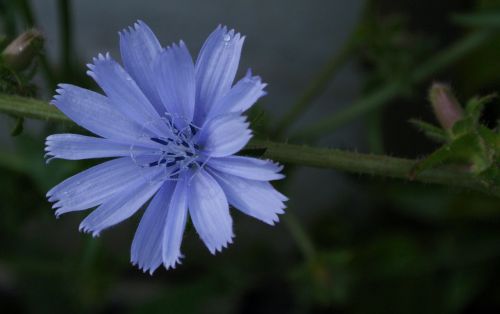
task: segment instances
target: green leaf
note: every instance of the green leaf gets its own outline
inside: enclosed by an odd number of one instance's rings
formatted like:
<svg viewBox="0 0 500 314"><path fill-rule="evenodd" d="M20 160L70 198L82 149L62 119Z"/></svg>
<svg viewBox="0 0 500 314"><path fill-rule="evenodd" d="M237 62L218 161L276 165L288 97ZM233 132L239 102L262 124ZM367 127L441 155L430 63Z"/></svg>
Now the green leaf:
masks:
<svg viewBox="0 0 500 314"><path fill-rule="evenodd" d="M490 166L492 164L484 154L483 141L477 134L467 134L457 139L450 143L443 146L424 159L418 162L411 170L410 175L414 177L423 171L437 166L444 163L472 163L472 170L476 173L478 173Z"/></svg>
<svg viewBox="0 0 500 314"><path fill-rule="evenodd" d="M452 138L456 139L469 133L474 132L475 128L475 125L474 120L469 117L467 117L463 119L456 122L453 126L451 130Z"/></svg>
<svg viewBox="0 0 500 314"><path fill-rule="evenodd" d="M451 19L453 23L463 26L467 27L482 28L500 28L500 12L483 12L485 13L462 14L454 14Z"/></svg>
<svg viewBox="0 0 500 314"><path fill-rule="evenodd" d="M475 122L473 123L478 123L485 105L497 96L496 94L492 94L482 97L475 97L468 101L466 105L466 114Z"/></svg>
<svg viewBox="0 0 500 314"><path fill-rule="evenodd" d="M11 136L17 136L21 134L24 128L24 119L23 117L19 117L17 118L16 119L16 123L14 127L11 132Z"/></svg>
<svg viewBox="0 0 500 314"><path fill-rule="evenodd" d="M448 141L449 140L449 136L447 135L446 131L439 127L433 125L429 123L416 119L412 119L408 121L418 129L431 139L437 142L443 143Z"/></svg>
<svg viewBox="0 0 500 314"><path fill-rule="evenodd" d="M499 134L488 128L482 125L480 125L477 131L478 133L484 141L486 146L493 151L492 152L492 153L500 155L500 134Z"/></svg>

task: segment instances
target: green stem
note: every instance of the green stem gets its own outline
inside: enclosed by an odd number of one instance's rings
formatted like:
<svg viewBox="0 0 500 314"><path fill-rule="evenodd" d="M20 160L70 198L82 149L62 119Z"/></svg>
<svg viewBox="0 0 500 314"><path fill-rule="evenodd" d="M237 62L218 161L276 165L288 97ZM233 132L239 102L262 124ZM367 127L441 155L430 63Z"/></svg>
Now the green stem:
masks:
<svg viewBox="0 0 500 314"><path fill-rule="evenodd" d="M72 71L72 67L71 58L73 54L72 51L72 37L71 6L69 0L59 0L59 29L61 33L61 52L63 75L63 80L67 80L71 77Z"/></svg>
<svg viewBox="0 0 500 314"><path fill-rule="evenodd" d="M17 3L18 6L22 16L24 17L25 23L26 23L28 27L34 27L35 23L32 10L28 0L18 0Z"/></svg>
<svg viewBox="0 0 500 314"><path fill-rule="evenodd" d="M340 51L331 58L317 77L312 81L298 101L293 104L291 108L277 124L275 132L275 137L278 138L282 137L289 127L307 110L311 103L325 91L329 83L335 76L338 71L352 56L352 54L356 46L355 44L354 36L351 36L346 44L342 47Z"/></svg>
<svg viewBox="0 0 500 314"><path fill-rule="evenodd" d="M54 106L50 105L46 102L36 99L4 94L0 94L0 112L6 113L18 117L23 117L36 119L57 122L72 122L67 117Z"/></svg>
<svg viewBox="0 0 500 314"><path fill-rule="evenodd" d="M47 87L51 90L53 90L57 84L54 72L51 65L49 60L43 51L38 57L40 61L40 66L47 82L49 86ZM32 27L36 27L36 21L34 17L30 3L26 0L20 0L18 3L20 12L19 12L27 26Z"/></svg>
<svg viewBox="0 0 500 314"><path fill-rule="evenodd" d="M332 169L361 174L410 180L409 174L415 164L416 160L398 158L381 155L364 154L333 149L319 148L266 141L254 140L246 146L250 150L264 150L264 156L279 162L298 165ZM45 102L29 98L0 94L0 111L16 116L59 122L70 122L70 120L54 107ZM464 170L459 170L451 168L438 168L421 172L417 177L411 179L418 182L439 184L475 190L495 195L500 197L500 188L494 187L488 187L479 178Z"/></svg>
<svg viewBox="0 0 500 314"><path fill-rule="evenodd" d="M306 140L313 138L317 138L327 134L362 115L387 105L389 101L406 92L408 88L417 84L458 61L463 57L474 50L490 41L495 32L484 30L472 33L422 64L416 67L406 82L393 82L377 90L373 93L361 99L350 106L323 119L317 122L312 126L304 129L291 138Z"/></svg>
<svg viewBox="0 0 500 314"><path fill-rule="evenodd" d="M393 178L407 180L411 180L416 182L438 184L461 188L469 189L497 196L500 196L500 187L489 187L479 178L467 171L450 167L443 167L430 170L424 171L414 178L410 178L409 174L417 161L410 159L399 158L382 155L365 154L334 149L320 148L266 141L260 141L254 140L246 147L250 149L265 149L264 157L280 162L305 166L333 169L353 173L367 175Z"/></svg>
<svg viewBox="0 0 500 314"><path fill-rule="evenodd" d="M308 262L312 262L315 258L316 252L314 245L312 241L302 226L297 219L294 213L287 207L286 214L280 217L288 229L299 250L303 256Z"/></svg>
<svg viewBox="0 0 500 314"><path fill-rule="evenodd" d="M12 2L4 1L6 2L1 3L0 1L0 20L2 20L3 31L6 35L9 40L10 40L14 39L17 33L17 30L15 16L15 9Z"/></svg>

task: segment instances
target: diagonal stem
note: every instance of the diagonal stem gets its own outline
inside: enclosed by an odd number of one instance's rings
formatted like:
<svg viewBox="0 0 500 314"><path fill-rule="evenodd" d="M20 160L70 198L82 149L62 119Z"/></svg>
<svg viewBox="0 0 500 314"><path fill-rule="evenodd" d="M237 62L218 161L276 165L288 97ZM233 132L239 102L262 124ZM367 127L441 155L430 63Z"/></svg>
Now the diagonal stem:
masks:
<svg viewBox="0 0 500 314"><path fill-rule="evenodd" d="M338 71L352 56L352 54L356 47L354 37L352 36L341 49L339 53L335 55L329 60L320 73L317 78L314 79L307 88L302 96L293 104L291 108L277 124L275 135L276 138L281 138L291 125L305 112L315 99L325 92L330 82Z"/></svg>
<svg viewBox="0 0 500 314"><path fill-rule="evenodd" d="M448 48L439 53L422 64L415 67L414 71L410 75L407 81L403 82L394 82L382 87L348 107L320 120L313 125L292 136L295 139L308 140L312 138L317 138L326 135L360 116L387 105L389 101L397 97L406 92L408 88L422 82L433 75L458 61L469 53L492 40L494 32L489 30L482 30L471 33Z"/></svg>

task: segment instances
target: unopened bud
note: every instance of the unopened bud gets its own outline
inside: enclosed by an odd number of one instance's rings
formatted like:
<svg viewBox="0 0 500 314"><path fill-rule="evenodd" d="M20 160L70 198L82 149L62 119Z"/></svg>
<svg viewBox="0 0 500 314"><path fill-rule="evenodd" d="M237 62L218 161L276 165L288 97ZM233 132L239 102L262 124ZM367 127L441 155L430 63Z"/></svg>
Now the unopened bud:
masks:
<svg viewBox="0 0 500 314"><path fill-rule="evenodd" d="M20 71L26 69L31 63L33 59L41 48L43 41L42 35L37 29L32 29L25 32L20 35L9 44L4 50L1 55L1 59L6 66L14 70Z"/></svg>
<svg viewBox="0 0 500 314"><path fill-rule="evenodd" d="M430 99L435 115L442 127L447 130L450 130L456 122L462 119L464 115L463 109L459 103L448 85L441 83L434 83L430 89L429 94Z"/></svg>

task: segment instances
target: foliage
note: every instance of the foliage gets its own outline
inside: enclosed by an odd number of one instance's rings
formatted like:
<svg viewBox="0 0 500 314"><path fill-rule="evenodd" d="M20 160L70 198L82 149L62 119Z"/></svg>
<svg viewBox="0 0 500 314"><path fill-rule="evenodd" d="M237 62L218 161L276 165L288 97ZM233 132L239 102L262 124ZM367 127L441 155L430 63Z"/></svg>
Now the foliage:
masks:
<svg viewBox="0 0 500 314"><path fill-rule="evenodd" d="M61 47L61 59L53 65L40 50L27 70L12 70L0 62L0 102L11 117L4 117L15 139L1 133L0 169L0 306L2 313L311 313L493 313L499 312L500 210L497 197L483 193L500 184L500 128L496 123L500 116L498 97L471 97L500 91L498 30L500 1L494 0L466 1L439 1L447 10L431 13L438 1L424 1L417 4L428 9L423 15L407 9L414 1L379 1L370 3L340 56L333 56L310 86L304 81L305 97L296 93L299 110L282 124L278 139L285 138L289 127L307 110L314 110L313 101L329 88L334 75L348 62L355 63L363 85L360 97L344 111L329 112L325 119L299 129L297 145L268 142L277 124L264 106L251 111L250 120L259 140L246 148L245 153L256 156L279 156L286 161L287 181L278 187L290 195L289 209L277 226L270 229L236 213L238 243L220 255L210 256L201 246L194 231L188 230L185 241L190 257L181 268L148 276L131 267L128 260L128 247L139 218L116 228L97 240L75 232L83 214L56 220L44 195L55 183L90 166L90 162L54 162L46 165L43 159L43 140L47 134L74 130L75 126L46 102L25 97L51 94L53 84L64 79L85 85L89 83L80 76L85 66L74 49L72 33ZM464 107L464 117L450 129L428 123L432 119L424 92L435 79L452 83L460 99L470 99ZM22 31L37 25L28 0L0 1L1 51ZM310 147L338 127L354 120L368 121L345 142L349 150L367 151L367 137L376 137L382 156ZM60 30L69 32L67 10L69 1L61 0L58 21ZM340 175L337 171L302 169L303 164L348 171ZM410 119L421 133L401 124ZM60 67L62 62L69 62L76 73ZM49 122L34 123L28 118L40 118ZM407 181L410 175L425 185ZM454 29L452 33L439 27L444 24ZM328 202L314 202L322 195ZM362 139L359 143L350 140L356 136ZM41 79L49 88L36 84Z"/></svg>

